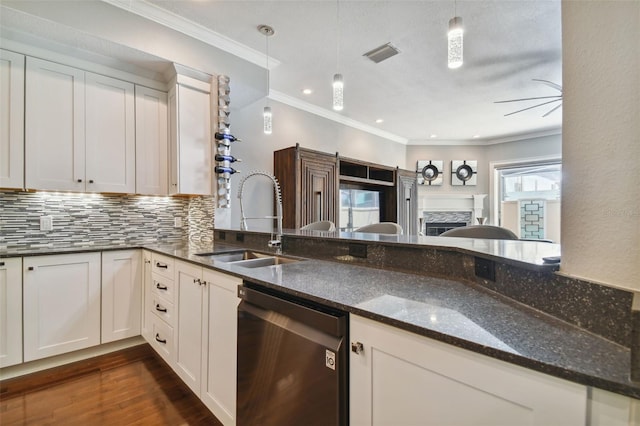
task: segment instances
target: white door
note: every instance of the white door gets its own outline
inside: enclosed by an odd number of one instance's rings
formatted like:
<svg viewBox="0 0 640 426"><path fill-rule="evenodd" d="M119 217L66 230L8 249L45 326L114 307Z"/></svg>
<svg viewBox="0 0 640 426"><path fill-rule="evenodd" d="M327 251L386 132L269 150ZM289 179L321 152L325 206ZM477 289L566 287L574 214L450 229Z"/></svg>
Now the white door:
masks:
<svg viewBox="0 0 640 426"><path fill-rule="evenodd" d="M5 258L0 260L0 368L11 366L22 362L22 263L22 258Z"/></svg>
<svg viewBox="0 0 640 426"><path fill-rule="evenodd" d="M241 279L210 270L203 269L203 278L206 282L208 291L207 300L208 309L207 344L203 345L202 391L201 399L217 418L226 426L235 425L236 417L236 377L237 331L237 307L240 301L237 295L237 287L243 283Z"/></svg>
<svg viewBox="0 0 640 426"><path fill-rule="evenodd" d="M131 83L91 73L86 74L86 191L93 192L135 193L135 108L134 85Z"/></svg>
<svg viewBox="0 0 640 426"><path fill-rule="evenodd" d="M167 93L136 85L135 89L136 125L136 193L147 195L168 195L168 130Z"/></svg>
<svg viewBox="0 0 640 426"><path fill-rule="evenodd" d="M25 59L23 55L8 51L0 50L0 188L24 188L24 79Z"/></svg>
<svg viewBox="0 0 640 426"><path fill-rule="evenodd" d="M586 422L586 387L474 353L353 315L350 318L350 338L352 343L361 342L364 350L359 354L351 352L350 363L350 424L354 426L367 425L476 425L583 426Z"/></svg>
<svg viewBox="0 0 640 426"><path fill-rule="evenodd" d="M101 343L105 343L126 338L140 335L141 328L142 290L142 274L141 255L139 250L126 250L124 251L107 251L102 253L102 279L101 290L102 318Z"/></svg>
<svg viewBox="0 0 640 426"><path fill-rule="evenodd" d="M24 362L30 361L89 347L100 344L100 270L101 264L99 252L87 253L25 257L23 266Z"/></svg>
<svg viewBox="0 0 640 426"><path fill-rule="evenodd" d="M29 189L85 191L85 74L82 70L34 58L28 57L26 63L25 130L25 186Z"/></svg>
<svg viewBox="0 0 640 426"><path fill-rule="evenodd" d="M203 314L205 286L202 280L202 268L183 262L176 262L176 270L177 300L177 321L175 337L176 343L175 364L177 373L196 395L200 396L201 379Z"/></svg>
<svg viewBox="0 0 640 426"><path fill-rule="evenodd" d="M169 190L171 194L212 195L212 149L210 107L210 94L188 86L179 84L170 92L170 132L171 175L172 186Z"/></svg>

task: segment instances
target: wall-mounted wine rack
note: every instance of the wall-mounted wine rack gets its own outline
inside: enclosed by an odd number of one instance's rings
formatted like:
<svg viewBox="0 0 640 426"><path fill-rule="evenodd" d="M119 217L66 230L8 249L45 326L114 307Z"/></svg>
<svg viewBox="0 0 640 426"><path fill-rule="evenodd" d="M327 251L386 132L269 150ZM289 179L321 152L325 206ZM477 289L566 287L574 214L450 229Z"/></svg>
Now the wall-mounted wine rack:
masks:
<svg viewBox="0 0 640 426"><path fill-rule="evenodd" d="M232 163L242 161L231 154L231 144L240 140L231 134L230 123L230 80L228 76L224 75L217 76L218 92L218 99L217 128L214 135L216 147L215 156L216 165L214 171L217 177L217 204L219 208L230 208L231 188L230 180L231 176L239 171L232 167Z"/></svg>

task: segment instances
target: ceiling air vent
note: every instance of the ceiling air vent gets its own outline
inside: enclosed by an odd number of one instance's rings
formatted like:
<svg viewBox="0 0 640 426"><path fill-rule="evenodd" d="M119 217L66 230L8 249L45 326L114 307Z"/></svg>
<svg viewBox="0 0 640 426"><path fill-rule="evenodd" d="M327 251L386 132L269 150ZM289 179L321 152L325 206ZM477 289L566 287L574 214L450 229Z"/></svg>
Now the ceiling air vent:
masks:
<svg viewBox="0 0 640 426"><path fill-rule="evenodd" d="M399 53L400 53L391 43L387 43L383 45L371 50L362 55L368 58L375 63L379 63Z"/></svg>

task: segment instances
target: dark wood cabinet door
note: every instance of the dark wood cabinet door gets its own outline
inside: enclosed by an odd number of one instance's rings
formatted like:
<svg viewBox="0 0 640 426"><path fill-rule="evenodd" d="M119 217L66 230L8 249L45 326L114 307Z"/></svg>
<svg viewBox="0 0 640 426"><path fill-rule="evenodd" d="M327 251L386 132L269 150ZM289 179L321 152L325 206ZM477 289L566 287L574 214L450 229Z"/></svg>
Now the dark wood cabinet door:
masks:
<svg viewBox="0 0 640 426"><path fill-rule="evenodd" d="M301 204L301 226L317 221L324 220L329 220L336 223L336 216L338 198L337 189L336 161L329 162L324 159L313 156L307 156L303 155L301 158L301 185L302 191Z"/></svg>

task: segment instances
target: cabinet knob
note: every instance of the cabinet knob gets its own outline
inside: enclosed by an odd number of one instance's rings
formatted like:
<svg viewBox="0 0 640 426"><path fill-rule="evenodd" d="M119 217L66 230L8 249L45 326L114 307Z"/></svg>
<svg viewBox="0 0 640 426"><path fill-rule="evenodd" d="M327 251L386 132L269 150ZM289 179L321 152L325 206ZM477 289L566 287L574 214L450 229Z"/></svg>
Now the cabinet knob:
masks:
<svg viewBox="0 0 640 426"><path fill-rule="evenodd" d="M364 347L362 343L360 342L352 342L351 345L351 351L359 355L363 353L364 351Z"/></svg>
<svg viewBox="0 0 640 426"><path fill-rule="evenodd" d="M89 180L89 183L92 184L95 182L93 180Z"/></svg>
<svg viewBox="0 0 640 426"><path fill-rule="evenodd" d="M81 179L77 179L78 184L79 183L82 183L83 180Z"/></svg>
<svg viewBox="0 0 640 426"><path fill-rule="evenodd" d="M5 262L0 262L0 266L5 266Z"/></svg>
<svg viewBox="0 0 640 426"><path fill-rule="evenodd" d="M144 263L149 264L151 263L151 261L147 259L146 260L145 258Z"/></svg>
<svg viewBox="0 0 640 426"><path fill-rule="evenodd" d="M35 268L32 266L30 266L27 268L29 271L33 271Z"/></svg>

